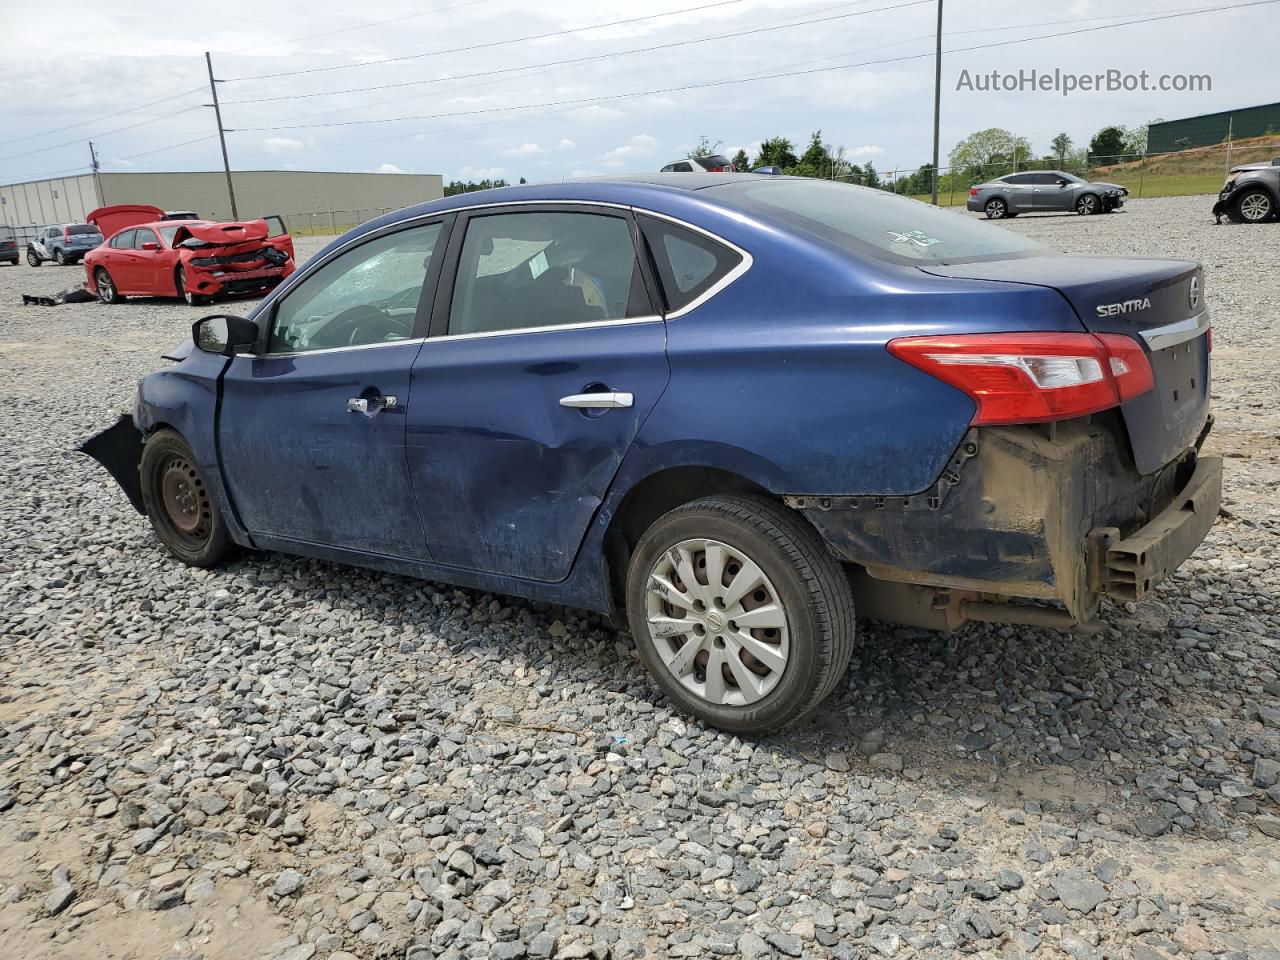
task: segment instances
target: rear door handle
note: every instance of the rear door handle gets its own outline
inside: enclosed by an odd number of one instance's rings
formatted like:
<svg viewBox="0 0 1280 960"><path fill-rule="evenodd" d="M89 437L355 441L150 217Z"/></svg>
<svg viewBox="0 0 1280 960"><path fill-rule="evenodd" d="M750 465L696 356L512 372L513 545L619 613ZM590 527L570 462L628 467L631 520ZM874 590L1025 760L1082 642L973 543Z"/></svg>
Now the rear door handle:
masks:
<svg viewBox="0 0 1280 960"><path fill-rule="evenodd" d="M394 396L377 396L371 399L359 398L350 398L347 402L347 412L358 413L364 414L375 413L381 410L395 409L398 405L398 399Z"/></svg>
<svg viewBox="0 0 1280 960"><path fill-rule="evenodd" d="M560 399L559 404L564 407L584 409L596 408L601 409L608 409L629 408L633 405L634 399L633 394L624 392L599 392L565 396Z"/></svg>

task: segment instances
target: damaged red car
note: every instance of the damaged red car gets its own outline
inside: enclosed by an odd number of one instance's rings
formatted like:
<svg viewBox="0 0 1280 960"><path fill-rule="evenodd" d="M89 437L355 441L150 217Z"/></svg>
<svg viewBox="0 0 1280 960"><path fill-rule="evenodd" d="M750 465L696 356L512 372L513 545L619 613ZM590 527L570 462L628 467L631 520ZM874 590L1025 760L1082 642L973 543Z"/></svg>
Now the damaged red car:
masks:
<svg viewBox="0 0 1280 960"><path fill-rule="evenodd" d="M221 295L260 295L273 288L295 270L293 242L281 217L275 215L239 222L164 219L165 211L145 205L117 205L93 210L85 219L98 225L108 240L84 257L87 286L103 303L116 303L129 296L178 297L195 306Z"/></svg>

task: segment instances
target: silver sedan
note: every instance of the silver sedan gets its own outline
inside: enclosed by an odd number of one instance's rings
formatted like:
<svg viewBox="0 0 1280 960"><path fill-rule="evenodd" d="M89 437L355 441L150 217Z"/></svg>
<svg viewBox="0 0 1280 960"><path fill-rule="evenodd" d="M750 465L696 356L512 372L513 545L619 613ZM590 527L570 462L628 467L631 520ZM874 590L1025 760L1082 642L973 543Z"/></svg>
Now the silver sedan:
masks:
<svg viewBox="0 0 1280 960"><path fill-rule="evenodd" d="M1111 212L1123 205L1127 190L1118 184L1088 181L1063 171L1036 171L1011 174L971 188L966 206L969 211L984 213L990 219L1001 219L1034 212L1075 212L1082 215Z"/></svg>

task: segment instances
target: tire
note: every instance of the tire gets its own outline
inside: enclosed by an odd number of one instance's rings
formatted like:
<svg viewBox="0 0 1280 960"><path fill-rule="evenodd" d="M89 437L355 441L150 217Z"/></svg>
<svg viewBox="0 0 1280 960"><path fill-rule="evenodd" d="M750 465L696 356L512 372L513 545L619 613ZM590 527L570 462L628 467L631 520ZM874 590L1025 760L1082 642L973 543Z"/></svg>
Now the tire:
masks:
<svg viewBox="0 0 1280 960"><path fill-rule="evenodd" d="M185 269L180 264L175 272L175 282L178 294L188 305L195 306L203 305L209 303L211 298L194 292L187 289L185 277Z"/></svg>
<svg viewBox="0 0 1280 960"><path fill-rule="evenodd" d="M119 304L123 299L106 269L100 267L95 270L94 278L100 301L105 304Z"/></svg>
<svg viewBox="0 0 1280 960"><path fill-rule="evenodd" d="M1083 216L1094 215L1102 211L1102 205L1100 199L1096 194L1091 193L1087 193L1080 196L1077 200L1075 205L1076 213Z"/></svg>
<svg viewBox="0 0 1280 960"><path fill-rule="evenodd" d="M1276 211L1276 204L1268 191L1258 188L1241 191L1232 201L1229 210L1229 217L1234 223L1251 224L1262 223L1272 218Z"/></svg>
<svg viewBox="0 0 1280 960"><path fill-rule="evenodd" d="M162 428L147 439L139 465L142 497L146 513L158 538L168 551L185 564L198 567L213 567L228 558L234 550L234 544L215 500L204 481L193 453L183 438L174 431Z"/></svg>
<svg viewBox="0 0 1280 960"><path fill-rule="evenodd" d="M813 710L830 694L848 666L855 635L854 607L848 579L819 536L802 519L766 497L732 495L707 497L678 507L656 520L640 538L629 564L626 589L628 620L643 661L657 685L682 710L726 731L757 735L784 727ZM713 551L723 567L719 590L713 592ZM739 628L734 615L745 617L755 609L758 627ZM707 665L719 665L721 682L713 688ZM682 566L697 582L691 591L677 572ZM738 576L749 576L737 589L746 588L740 599L732 596ZM669 630L655 637L654 623ZM679 630L677 624L693 624L688 632ZM749 562L760 576L750 577Z"/></svg>
<svg viewBox="0 0 1280 960"><path fill-rule="evenodd" d="M984 211L987 218L995 220L1004 219L1008 214L1008 204L1002 197L992 197L985 202L984 207Z"/></svg>
<svg viewBox="0 0 1280 960"><path fill-rule="evenodd" d="M39 267L43 262L36 252L34 250L28 249L26 252L26 259L29 266L34 267ZM17 261L13 261L16 266Z"/></svg>
<svg viewBox="0 0 1280 960"><path fill-rule="evenodd" d="M57 248L54 253L54 261L59 266L67 266L69 263L63 250Z"/></svg>

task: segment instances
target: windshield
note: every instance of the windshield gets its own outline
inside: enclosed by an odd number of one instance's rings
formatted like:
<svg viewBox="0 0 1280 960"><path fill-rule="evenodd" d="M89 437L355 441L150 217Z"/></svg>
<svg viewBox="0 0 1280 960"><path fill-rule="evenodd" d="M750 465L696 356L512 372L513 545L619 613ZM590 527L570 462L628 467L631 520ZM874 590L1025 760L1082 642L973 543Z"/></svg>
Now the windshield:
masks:
<svg viewBox="0 0 1280 960"><path fill-rule="evenodd" d="M883 190L847 185L831 181L786 178L727 184L710 188L716 197L744 211L812 235L847 250L895 263L951 263L1042 255L1051 251L1038 243L960 213L947 211Z"/></svg>

